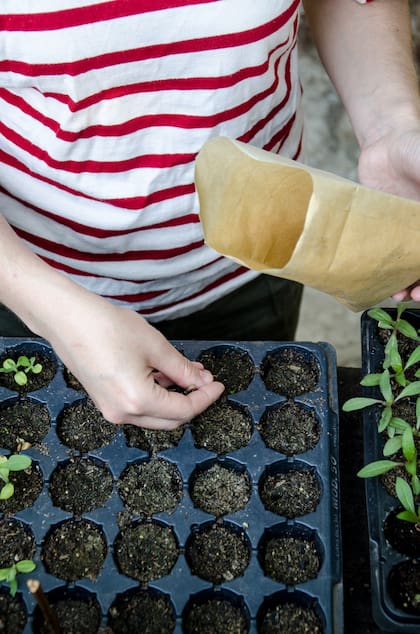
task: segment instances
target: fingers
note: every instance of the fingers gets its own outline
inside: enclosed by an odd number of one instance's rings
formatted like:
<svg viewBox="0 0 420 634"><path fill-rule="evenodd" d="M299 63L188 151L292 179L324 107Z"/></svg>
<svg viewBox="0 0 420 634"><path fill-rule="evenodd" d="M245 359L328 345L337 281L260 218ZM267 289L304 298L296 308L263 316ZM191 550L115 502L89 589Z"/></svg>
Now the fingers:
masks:
<svg viewBox="0 0 420 634"><path fill-rule="evenodd" d="M187 393L182 394L168 391L159 384L155 384L152 396L148 401L142 403L142 412L138 414L132 413L125 417L123 422L140 426L151 429L162 429L169 430L174 429L187 422L205 410L215 401L220 397L224 390L223 384L213 381L213 382Z"/></svg>
<svg viewBox="0 0 420 634"><path fill-rule="evenodd" d="M153 376L156 382L163 387L169 387L174 385L174 381L164 373L156 370L153 372ZM199 370L204 370L204 367L202 363L197 361L191 361L190 363L194 366ZM189 385L193 385L192 383Z"/></svg>
<svg viewBox="0 0 420 634"><path fill-rule="evenodd" d="M398 302L401 302L407 300L420 301L420 281L416 281L416 282L407 288L400 291L392 295L392 299Z"/></svg>
<svg viewBox="0 0 420 634"><path fill-rule="evenodd" d="M414 285L410 292L410 296L413 301L419 302L420 300L420 285Z"/></svg>

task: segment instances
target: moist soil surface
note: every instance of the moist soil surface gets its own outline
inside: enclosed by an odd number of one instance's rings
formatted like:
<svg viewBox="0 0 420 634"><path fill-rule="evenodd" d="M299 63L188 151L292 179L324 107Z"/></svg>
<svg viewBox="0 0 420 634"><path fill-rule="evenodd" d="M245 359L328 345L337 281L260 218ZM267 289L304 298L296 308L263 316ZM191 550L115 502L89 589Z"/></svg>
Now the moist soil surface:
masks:
<svg viewBox="0 0 420 634"><path fill-rule="evenodd" d="M175 630L176 621L173 607L167 596L157 591L148 589L146 590L139 590L134 593L130 591L121 596L117 597L112 606L110 607L108 617L108 626L114 634L124 634L140 632L147 634L170 634Z"/></svg>
<svg viewBox="0 0 420 634"><path fill-rule="evenodd" d="M18 520L13 518L4 518L0 520L0 568L7 568L18 561L25 559L29 560L33 558L35 551L35 539L32 533L28 527Z"/></svg>
<svg viewBox="0 0 420 634"><path fill-rule="evenodd" d="M319 552L314 541L303 538L291 536L282 536L269 539L260 553L260 558L261 564L266 575L277 581L286 585L296 585L317 577L321 564L321 560Z"/></svg>
<svg viewBox="0 0 420 634"><path fill-rule="evenodd" d="M87 398L78 401L64 408L57 420L57 434L60 440L67 446L82 453L90 451L109 444L113 440L117 430L117 426L105 420L101 413L96 407L91 400Z"/></svg>
<svg viewBox="0 0 420 634"><path fill-rule="evenodd" d="M24 443L28 443L32 446L40 443L49 431L51 422L49 414L46 406L42 404L24 398L18 401L13 400L0 409L0 447L7 449L13 452L19 449Z"/></svg>
<svg viewBox="0 0 420 634"><path fill-rule="evenodd" d="M97 601L93 599L84 600L73 597L62 599L52 599L49 594L48 601L50 606L57 619L60 629L60 634L95 634L99 629L101 617L100 607ZM34 615L33 630L34 634L57 634L52 626L46 622L38 607Z"/></svg>
<svg viewBox="0 0 420 634"><path fill-rule="evenodd" d="M39 466L33 462L27 469L9 473L9 479L14 486L14 492L13 496L5 500L0 500L0 512L8 515L13 514L24 509L32 506L42 491L44 486L44 478Z"/></svg>
<svg viewBox="0 0 420 634"><path fill-rule="evenodd" d="M241 391L247 389L256 372L256 369L252 360L247 352L238 348L227 346L217 346L201 353L198 360L211 372L216 380L224 383L226 395L233 394Z"/></svg>
<svg viewBox="0 0 420 634"><path fill-rule="evenodd" d="M235 404L220 399L214 403L204 412L194 419L191 424L191 430L197 447L206 449L215 453L220 454L232 452L247 445L252 434L253 428L252 418L245 408L235 403Z"/></svg>
<svg viewBox="0 0 420 634"><path fill-rule="evenodd" d="M296 402L289 401L281 405L269 408L265 411L258 426L261 435L266 446L274 450L289 456L297 455L313 449L319 441L321 433L321 426L314 411Z"/></svg>
<svg viewBox="0 0 420 634"><path fill-rule="evenodd" d="M272 512L290 519L302 516L315 511L321 496L321 490L318 478L313 468L297 468L293 467L286 470L281 470L276 473L268 474L264 477L260 485L260 497L266 509Z"/></svg>
<svg viewBox="0 0 420 634"><path fill-rule="evenodd" d="M416 558L420 558L420 526L408 521L402 520L397 518L397 514L405 509L400 507L393 510L386 518L384 524L384 535L393 548L399 552L410 557Z"/></svg>
<svg viewBox="0 0 420 634"><path fill-rule="evenodd" d="M27 616L25 607L19 595L12 597L7 591L1 590L0 593L0 632L7 634L17 634L22 632L27 622Z"/></svg>
<svg viewBox="0 0 420 634"><path fill-rule="evenodd" d="M193 574L213 583L218 584L235 579L243 574L250 561L250 549L244 533L235 529L227 524L215 522L201 527L190 535L185 548L185 556Z"/></svg>
<svg viewBox="0 0 420 634"><path fill-rule="evenodd" d="M420 615L420 562L417 560L407 560L396 565L391 571L388 577L387 584L388 591L391 598L396 607L409 614Z"/></svg>
<svg viewBox="0 0 420 634"><path fill-rule="evenodd" d="M89 458L73 457L67 461L58 465L50 477L49 492L54 505L77 516L104 505L112 493L113 487L113 479L111 473L103 464L98 461Z"/></svg>
<svg viewBox="0 0 420 634"><path fill-rule="evenodd" d="M280 351L268 354L263 363L262 377L267 389L290 398L292 398L313 391L316 387L319 381L319 369L315 359L308 361L303 354L293 348L286 348Z"/></svg>
<svg viewBox="0 0 420 634"><path fill-rule="evenodd" d="M141 515L150 516L155 513L161 512L172 513L177 506L182 496L182 477L177 467L172 463L166 460L154 458L150 460L128 465L119 478L117 488L120 496L128 510Z"/></svg>
<svg viewBox="0 0 420 634"><path fill-rule="evenodd" d="M310 608L298 605L294 603L285 602L267 610L265 615L258 630L260 634L322 634L324 630L322 623L315 612Z"/></svg>
<svg viewBox="0 0 420 634"><path fill-rule="evenodd" d="M0 373L0 385L10 390L19 392L20 394L24 394L46 387L53 379L57 371L57 364L51 356L40 351L32 352L23 349L18 351L15 349L4 351L0 356L0 368L6 358L12 358L16 363L19 355L24 355L30 358L35 356L35 363L39 363L43 366L41 372L37 374L31 372L27 373L27 383L21 386L17 384L14 378L14 373Z"/></svg>
<svg viewBox="0 0 420 634"><path fill-rule="evenodd" d="M182 425L174 430L158 430L146 429L135 425L125 424L122 427L126 440L128 446L140 449L147 452L152 455L169 448L177 447L184 433L185 429Z"/></svg>
<svg viewBox="0 0 420 634"><path fill-rule="evenodd" d="M249 627L247 619L242 609L227 599L215 596L204 601L192 601L186 610L183 619L183 631L187 634L247 634Z"/></svg>
<svg viewBox="0 0 420 634"><path fill-rule="evenodd" d="M162 525L156 522L141 522L123 528L114 542L114 558L119 569L122 573L139 581L144 584L170 573L179 555L179 547L174 533L171 527Z"/></svg>
<svg viewBox="0 0 420 634"><path fill-rule="evenodd" d="M251 495L251 482L249 474L246 471L216 462L206 468L197 468L192 475L189 489L194 506L217 517L233 513L245 507L249 500Z"/></svg>
<svg viewBox="0 0 420 634"><path fill-rule="evenodd" d="M88 521L77 519L69 519L53 527L44 540L41 552L41 557L48 572L66 581L76 581L83 578L95 579L99 573L105 559L107 548L106 541L99 527Z"/></svg>

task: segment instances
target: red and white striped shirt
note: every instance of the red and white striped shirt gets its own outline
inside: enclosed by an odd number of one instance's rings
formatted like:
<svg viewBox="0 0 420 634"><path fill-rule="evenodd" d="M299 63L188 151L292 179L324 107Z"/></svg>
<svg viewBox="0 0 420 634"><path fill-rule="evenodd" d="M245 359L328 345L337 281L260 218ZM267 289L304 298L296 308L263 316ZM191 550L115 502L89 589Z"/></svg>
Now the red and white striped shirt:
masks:
<svg viewBox="0 0 420 634"><path fill-rule="evenodd" d="M302 131L301 91L297 76L296 41L300 0L261 2L251 0L65 0L2 0L0 17L1 41L0 70L0 209L20 237L43 259L89 289L137 311L153 321L181 316L203 307L256 275L204 246L193 179L194 160L203 143L211 136L226 135L293 158L299 157Z"/></svg>

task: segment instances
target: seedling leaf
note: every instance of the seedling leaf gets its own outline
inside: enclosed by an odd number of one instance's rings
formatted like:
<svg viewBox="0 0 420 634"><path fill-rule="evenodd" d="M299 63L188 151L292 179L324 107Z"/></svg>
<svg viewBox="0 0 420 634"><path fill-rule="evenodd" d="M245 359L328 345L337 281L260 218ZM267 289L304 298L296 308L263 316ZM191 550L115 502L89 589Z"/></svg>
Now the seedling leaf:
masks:
<svg viewBox="0 0 420 634"><path fill-rule="evenodd" d="M398 323L398 330L404 335L412 339L417 340L418 338L417 332L416 330L410 323L403 319L400 319Z"/></svg>
<svg viewBox="0 0 420 634"><path fill-rule="evenodd" d="M373 308L368 311L368 316L378 321L379 322L383 322L389 326L393 326L393 321L391 317L387 312L380 308Z"/></svg>
<svg viewBox="0 0 420 634"><path fill-rule="evenodd" d="M405 387L396 398L395 400L397 401L403 398L420 394L420 381L414 381Z"/></svg>
<svg viewBox="0 0 420 634"><path fill-rule="evenodd" d="M16 563L16 568L18 572L23 573L27 573L31 572L36 568L36 564L31 560L21 560Z"/></svg>
<svg viewBox="0 0 420 634"><path fill-rule="evenodd" d="M378 399L371 398L365 397L355 397L348 400L344 403L342 407L343 411L348 412L358 410L371 406L382 402Z"/></svg>
<svg viewBox="0 0 420 634"><path fill-rule="evenodd" d="M380 460L371 463L363 467L357 474L360 477L364 478L377 476L387 472L399 465L401 465L401 463L396 462L388 460Z"/></svg>
<svg viewBox="0 0 420 634"><path fill-rule="evenodd" d="M401 476L396 478L395 488L398 499L406 510L411 512L415 514L415 510L414 499L412 491L410 486Z"/></svg>

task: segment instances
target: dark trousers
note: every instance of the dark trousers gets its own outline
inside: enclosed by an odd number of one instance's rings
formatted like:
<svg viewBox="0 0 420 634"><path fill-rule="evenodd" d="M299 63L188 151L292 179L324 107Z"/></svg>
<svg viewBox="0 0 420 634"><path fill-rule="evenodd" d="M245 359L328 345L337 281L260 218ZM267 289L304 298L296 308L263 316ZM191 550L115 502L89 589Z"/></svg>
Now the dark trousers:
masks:
<svg viewBox="0 0 420 634"><path fill-rule="evenodd" d="M300 284L272 276L260 275L260 276L224 297L214 302L202 310L185 317L159 322L152 324L171 340L202 340L285 341L294 339L297 324L303 287ZM0 336L33 336L32 332L15 315L0 303Z"/></svg>

